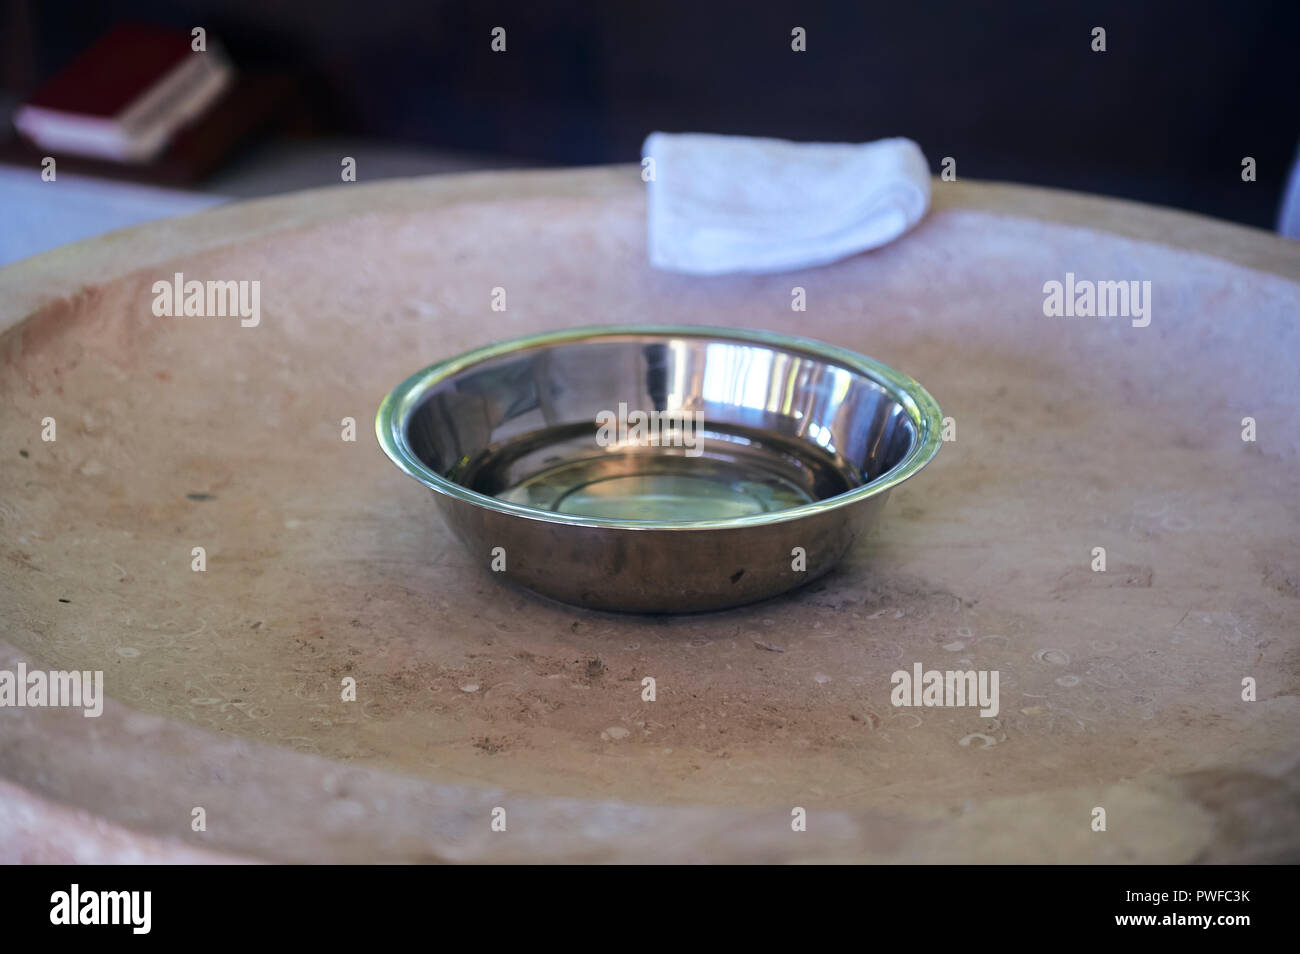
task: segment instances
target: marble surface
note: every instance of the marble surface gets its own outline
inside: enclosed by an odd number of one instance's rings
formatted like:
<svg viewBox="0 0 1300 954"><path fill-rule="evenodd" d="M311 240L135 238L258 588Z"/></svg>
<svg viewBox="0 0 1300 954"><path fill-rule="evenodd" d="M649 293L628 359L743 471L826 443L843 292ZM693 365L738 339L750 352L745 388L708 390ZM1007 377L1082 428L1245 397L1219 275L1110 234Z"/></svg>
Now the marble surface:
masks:
<svg viewBox="0 0 1300 954"><path fill-rule="evenodd" d="M108 704L95 720L69 709L0 709L0 858L453 861L1260 861L1300 857L1296 756L1300 573L1296 506L1300 258L1293 243L1253 230L1130 203L996 184L935 182L932 214L901 242L826 268L775 276L698 279L654 272L645 264L643 195L635 166L561 172L484 174L352 185L229 206L80 243L0 270L0 448L0 667L104 670ZM800 333L865 352L918 378L956 422L956 440L888 502L878 531L832 576L792 596L725 613L667 618L625 617L566 608L502 586L441 527L424 490L395 471L374 445L369 425L381 395L419 365L492 340L556 327L639 321L718 324ZM916 664L1001 672L1001 712L892 707L890 673ZM261 321L154 318L151 285L180 271L190 278L261 281ZM1043 284L1066 277L1151 281L1152 320L1045 317ZM507 312L490 311L492 288L508 289ZM791 287L806 289L808 311L791 312ZM192 546L206 548L206 571L191 571ZM641 701L644 676L657 679L657 701ZM1107 572L1091 570L1095 546L1107 548ZM43 418L58 421L57 441L41 441ZM792 809L807 810L807 831L791 831ZM1257 680L1257 702L1241 700L1244 677ZM1244 416L1257 421L1257 441L1240 439ZM357 441L340 439L345 417L356 419ZM346 678L356 679L357 702L339 698Z"/></svg>

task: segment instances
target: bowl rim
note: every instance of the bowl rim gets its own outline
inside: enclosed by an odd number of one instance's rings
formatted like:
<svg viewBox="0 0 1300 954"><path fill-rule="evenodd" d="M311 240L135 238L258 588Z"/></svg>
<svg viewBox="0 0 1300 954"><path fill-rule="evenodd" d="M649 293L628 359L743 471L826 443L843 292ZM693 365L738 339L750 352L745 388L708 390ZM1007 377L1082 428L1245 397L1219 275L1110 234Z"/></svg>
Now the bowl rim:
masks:
<svg viewBox="0 0 1300 954"><path fill-rule="evenodd" d="M375 418L375 432L381 448L399 469L437 493L489 510L553 524L625 530L711 530L756 527L798 520L857 503L890 490L919 471L935 457L941 445L942 413L935 399L914 379L874 359L848 349L807 338L767 331L698 325L631 324L572 328L518 337L480 347L430 365L403 380L382 400ZM414 453L406 438L406 421L433 386L475 365L508 354L584 340L602 340L639 337L702 338L760 345L820 359L863 375L881 385L906 411L917 429L917 441L901 461L876 479L844 493L797 507L734 518L690 521L636 521L578 516L506 502L460 485L434 472Z"/></svg>

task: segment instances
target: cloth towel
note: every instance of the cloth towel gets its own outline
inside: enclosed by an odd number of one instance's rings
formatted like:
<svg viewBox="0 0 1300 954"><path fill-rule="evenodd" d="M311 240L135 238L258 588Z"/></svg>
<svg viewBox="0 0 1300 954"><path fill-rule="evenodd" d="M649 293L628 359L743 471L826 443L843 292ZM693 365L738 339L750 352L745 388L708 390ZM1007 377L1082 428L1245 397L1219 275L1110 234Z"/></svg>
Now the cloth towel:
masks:
<svg viewBox="0 0 1300 954"><path fill-rule="evenodd" d="M764 138L654 132L644 141L642 175L648 187L648 244L651 263L661 269L705 276L735 272L769 273L825 264L890 242L916 224L928 209L930 189L929 165L916 142L900 137L865 143L800 143Z"/></svg>

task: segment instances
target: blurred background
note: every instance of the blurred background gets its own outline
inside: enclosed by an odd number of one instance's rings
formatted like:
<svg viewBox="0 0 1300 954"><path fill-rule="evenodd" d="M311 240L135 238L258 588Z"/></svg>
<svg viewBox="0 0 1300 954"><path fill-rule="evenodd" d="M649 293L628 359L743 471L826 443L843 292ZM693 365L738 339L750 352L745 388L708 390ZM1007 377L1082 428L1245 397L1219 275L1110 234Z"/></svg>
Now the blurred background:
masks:
<svg viewBox="0 0 1300 954"><path fill-rule="evenodd" d="M635 161L650 130L703 131L813 140L863 141L901 134L919 142L937 174L943 156L955 157L958 177L1040 184L1168 205L1271 230L1279 229L1300 134L1300 4L1295 0L926 2L657 2L628 4L551 0L543 3L370 0L0 0L0 218L0 264L100 231L237 198L340 183L340 157L355 157L358 180L454 171ZM218 94L192 100L188 116L155 155L127 162L50 148L13 128L27 105L28 126L77 118L92 131L124 113L172 69L160 54L153 75L121 33L87 62L88 52L123 25L147 25L187 40L198 26L230 71ZM59 189L40 178L42 158L57 158ZM791 52L791 29L806 29L807 52ZM505 28L506 52L492 51L492 29ZM1254 158L1256 181L1242 181L1242 159ZM1093 51L1093 30L1105 28L1106 52Z"/></svg>

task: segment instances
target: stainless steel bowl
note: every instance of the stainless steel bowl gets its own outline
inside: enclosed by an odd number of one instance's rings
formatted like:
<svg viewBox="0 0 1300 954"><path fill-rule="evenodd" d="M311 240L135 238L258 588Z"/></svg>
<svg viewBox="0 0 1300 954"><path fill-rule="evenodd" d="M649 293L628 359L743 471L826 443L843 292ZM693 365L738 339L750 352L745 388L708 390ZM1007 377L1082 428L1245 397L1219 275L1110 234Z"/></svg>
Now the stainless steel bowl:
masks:
<svg viewBox="0 0 1300 954"><path fill-rule="evenodd" d="M491 345L431 366L401 383L381 404L375 423L380 445L397 466L431 489L448 525L487 570L558 600L606 610L667 613L721 609L779 594L824 575L869 528L891 489L927 464L940 449L941 411L931 396L911 378L869 358L828 344L770 333L692 326L622 326L559 331Z"/></svg>

